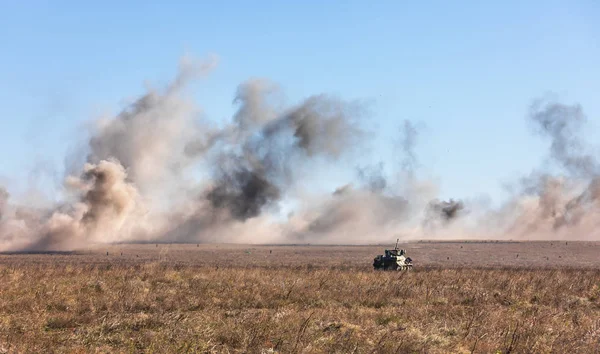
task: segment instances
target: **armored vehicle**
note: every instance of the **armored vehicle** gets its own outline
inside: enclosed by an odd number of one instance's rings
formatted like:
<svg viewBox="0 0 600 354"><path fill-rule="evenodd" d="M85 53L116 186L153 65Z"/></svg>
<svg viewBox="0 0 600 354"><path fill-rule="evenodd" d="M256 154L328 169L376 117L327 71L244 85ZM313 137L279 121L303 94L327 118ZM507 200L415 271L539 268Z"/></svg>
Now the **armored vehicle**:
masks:
<svg viewBox="0 0 600 354"><path fill-rule="evenodd" d="M413 263L411 258L406 256L406 251L403 249L398 249L398 238L395 248L391 250L387 249L385 250L384 255L379 255L374 258L373 266L375 270L408 270L412 269Z"/></svg>

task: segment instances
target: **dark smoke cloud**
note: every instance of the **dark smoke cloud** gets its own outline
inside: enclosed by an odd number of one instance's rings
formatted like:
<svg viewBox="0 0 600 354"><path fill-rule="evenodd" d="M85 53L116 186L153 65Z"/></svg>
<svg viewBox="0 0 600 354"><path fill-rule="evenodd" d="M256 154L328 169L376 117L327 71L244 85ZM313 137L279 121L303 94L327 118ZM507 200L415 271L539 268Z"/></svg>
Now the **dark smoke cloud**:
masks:
<svg viewBox="0 0 600 354"><path fill-rule="evenodd" d="M361 132L354 124L353 118L361 114L361 106L354 105L323 95L309 97L305 102L290 112L285 120L293 127L295 137L299 146L310 156L322 153L335 157L339 156L361 138Z"/></svg>
<svg viewBox="0 0 600 354"><path fill-rule="evenodd" d="M222 169L219 178L218 183L206 196L213 207L219 209L221 208L228 209L234 218L242 221L260 215L263 207L279 200L281 193L280 189L268 179L266 172L258 166L254 171L244 166L242 160L240 163L233 166Z"/></svg>
<svg viewBox="0 0 600 354"><path fill-rule="evenodd" d="M530 120L535 124L538 131L543 136L551 139L551 144L550 151L552 158L570 173L575 175L588 177L592 175L597 175L599 171L597 162L594 156L585 152L581 136L580 138L581 129L586 120L582 107L578 104L571 106L539 99L534 102L530 109Z"/></svg>
<svg viewBox="0 0 600 354"><path fill-rule="evenodd" d="M351 104L323 95L310 97L297 106L279 112L265 103L269 100L263 96L273 93L266 89L262 81L260 87L255 80L241 85L237 98L241 103L241 107L234 117L235 127L235 139L229 141L229 147L225 153L219 155L215 176L216 186L206 195L213 207L219 209L223 208L228 209L234 219L243 221L260 215L264 207L274 205L281 199L294 180L294 171L313 158L323 157L336 159L360 138L361 131L356 124L360 110Z"/></svg>
<svg viewBox="0 0 600 354"><path fill-rule="evenodd" d="M440 223L444 226L461 216L465 207L464 202L451 199L447 201L442 201L435 199L428 204L424 221L424 227L433 227Z"/></svg>

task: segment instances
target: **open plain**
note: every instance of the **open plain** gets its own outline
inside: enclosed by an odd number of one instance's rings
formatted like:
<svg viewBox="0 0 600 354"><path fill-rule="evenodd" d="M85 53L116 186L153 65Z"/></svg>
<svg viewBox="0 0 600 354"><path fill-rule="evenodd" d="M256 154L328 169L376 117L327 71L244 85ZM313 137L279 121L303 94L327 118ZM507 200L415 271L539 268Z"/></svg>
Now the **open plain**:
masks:
<svg viewBox="0 0 600 354"><path fill-rule="evenodd" d="M0 254L0 353L59 352L73 353L114 352L317 353L498 353L600 352L600 242L423 241L400 244L416 264L412 272L381 272L372 270L373 257L394 245L344 246L305 245L149 244L97 246L75 252Z"/></svg>

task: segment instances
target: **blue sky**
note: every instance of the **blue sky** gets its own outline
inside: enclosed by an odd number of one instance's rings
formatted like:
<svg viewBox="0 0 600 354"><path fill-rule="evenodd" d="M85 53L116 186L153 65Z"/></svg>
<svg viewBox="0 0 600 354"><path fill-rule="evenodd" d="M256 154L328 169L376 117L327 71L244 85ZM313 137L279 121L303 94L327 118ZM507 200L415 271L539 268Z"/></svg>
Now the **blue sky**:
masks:
<svg viewBox="0 0 600 354"><path fill-rule="evenodd" d="M40 161L48 161L61 169L65 155L82 123L108 110L116 110L123 100L143 92L144 82L163 83L175 73L178 59L186 52L200 57L213 52L221 58L219 66L209 78L194 87L198 103L215 120L231 116L235 109L231 102L237 85L250 77L266 77L282 85L290 102L321 92L372 102L371 128L379 134L372 153L391 162L398 154L389 148L404 118L426 126L418 142L417 152L424 172L441 180L442 197L500 196L502 181L510 181L541 164L547 144L531 135L524 117L532 99L553 91L566 103L580 102L591 121L589 135L593 141L600 110L600 4L595 1L414 2L388 1L317 1L287 2L283 1L165 2L4 1L0 6L0 133L0 182L12 186Z"/></svg>

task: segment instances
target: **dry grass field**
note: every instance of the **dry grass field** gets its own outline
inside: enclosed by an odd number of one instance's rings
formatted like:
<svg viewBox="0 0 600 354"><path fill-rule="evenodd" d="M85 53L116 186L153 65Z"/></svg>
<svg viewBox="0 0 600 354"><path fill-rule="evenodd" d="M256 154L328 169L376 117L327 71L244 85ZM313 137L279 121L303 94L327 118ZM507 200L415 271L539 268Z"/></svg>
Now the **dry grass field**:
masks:
<svg viewBox="0 0 600 354"><path fill-rule="evenodd" d="M146 244L103 246L74 253L0 254L0 353L390 353L600 353L600 243L564 242L420 242L401 245L415 261L415 268L411 273L372 271L371 260L387 246L282 246Z"/></svg>

